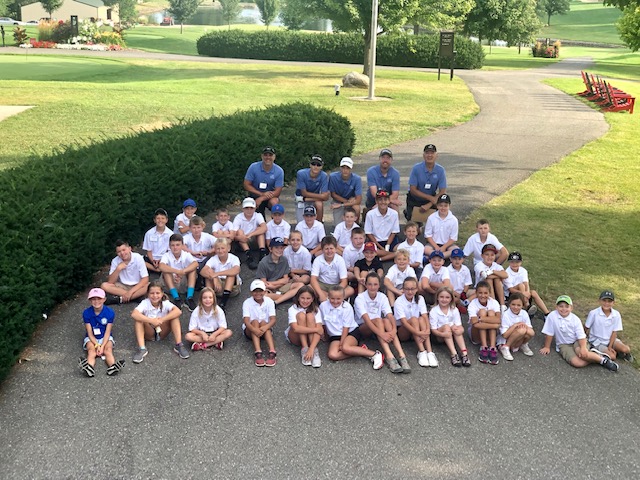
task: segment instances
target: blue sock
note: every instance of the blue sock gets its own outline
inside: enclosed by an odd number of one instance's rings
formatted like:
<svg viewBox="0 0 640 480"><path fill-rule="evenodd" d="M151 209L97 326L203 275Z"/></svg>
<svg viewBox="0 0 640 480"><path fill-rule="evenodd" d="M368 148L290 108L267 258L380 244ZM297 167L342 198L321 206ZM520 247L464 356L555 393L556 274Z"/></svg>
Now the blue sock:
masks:
<svg viewBox="0 0 640 480"><path fill-rule="evenodd" d="M193 287L188 287L187 292L187 298L192 298L194 294L195 288Z"/></svg>
<svg viewBox="0 0 640 480"><path fill-rule="evenodd" d="M179 294L177 289L176 288L172 288L171 290L170 288L170 293L174 299L178 299L179 298Z"/></svg>

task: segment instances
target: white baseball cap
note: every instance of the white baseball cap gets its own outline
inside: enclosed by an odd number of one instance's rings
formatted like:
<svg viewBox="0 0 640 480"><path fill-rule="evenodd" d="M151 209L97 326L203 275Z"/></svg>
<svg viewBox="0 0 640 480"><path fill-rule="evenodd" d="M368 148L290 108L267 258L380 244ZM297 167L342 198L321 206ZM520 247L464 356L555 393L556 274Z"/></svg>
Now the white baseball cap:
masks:
<svg viewBox="0 0 640 480"><path fill-rule="evenodd" d="M256 280L253 280L250 286L250 291L259 290L257 289L266 290L266 288L265 284L262 280L258 279L254 279Z"/></svg>
<svg viewBox="0 0 640 480"><path fill-rule="evenodd" d="M349 157L344 157L341 159L340 166L340 167L344 166L348 166L349 168L353 168L353 160Z"/></svg>
<svg viewBox="0 0 640 480"><path fill-rule="evenodd" d="M248 197L244 199L242 203L242 208L253 207L251 208L256 208L256 203L254 199L250 197Z"/></svg>

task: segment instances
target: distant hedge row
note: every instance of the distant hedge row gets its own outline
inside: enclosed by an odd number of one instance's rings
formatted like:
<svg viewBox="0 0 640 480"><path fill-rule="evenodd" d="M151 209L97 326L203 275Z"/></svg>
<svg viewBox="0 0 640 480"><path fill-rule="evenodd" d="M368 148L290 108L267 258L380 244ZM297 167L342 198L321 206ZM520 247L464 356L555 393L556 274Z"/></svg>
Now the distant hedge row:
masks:
<svg viewBox="0 0 640 480"><path fill-rule="evenodd" d="M342 63L361 64L364 56L364 44L362 35L352 34L318 34L284 31L272 31L250 32L239 30L221 30L209 32L197 40L197 50L200 55L217 57ZM377 64L391 66L438 67L439 35L383 35L377 39ZM485 54L481 46L467 38L457 35L454 44L456 52L455 68L468 69L482 68ZM449 59L442 59L442 68L450 67Z"/></svg>
<svg viewBox="0 0 640 480"><path fill-rule="evenodd" d="M234 115L189 121L162 130L135 134L82 147L69 147L52 155L33 158L21 166L0 173L0 244L3 253L0 259L0 381L4 378L45 312L87 286L95 272L114 255L114 243L117 238L125 238L136 244L140 242L144 232L153 225L153 211L162 206L173 216L179 213L183 200L189 197L195 198L202 213L243 197L242 183L248 164L259 159L262 146L271 145L277 149L277 162L284 168L287 179L292 179L299 168L308 165L309 156L317 152L322 155L328 169L336 166L342 156L351 154L356 138L349 121L331 110L298 103L238 113Z"/></svg>

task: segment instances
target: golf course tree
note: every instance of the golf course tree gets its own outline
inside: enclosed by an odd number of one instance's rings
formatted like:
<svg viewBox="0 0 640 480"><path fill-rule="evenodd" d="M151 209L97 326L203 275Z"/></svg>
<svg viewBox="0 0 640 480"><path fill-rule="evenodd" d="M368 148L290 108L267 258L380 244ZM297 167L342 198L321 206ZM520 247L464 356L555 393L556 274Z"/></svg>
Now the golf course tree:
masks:
<svg viewBox="0 0 640 480"><path fill-rule="evenodd" d="M617 28L623 42L634 52L640 50L640 0L606 0L603 2L607 5L615 6L622 11L622 15L617 23Z"/></svg>
<svg viewBox="0 0 640 480"><path fill-rule="evenodd" d="M306 21L312 19L312 17L304 7L303 2L299 2L295 0L281 0L280 13L280 17L283 23L287 28L289 30L301 30L305 22Z"/></svg>
<svg viewBox="0 0 640 480"><path fill-rule="evenodd" d="M276 19L278 11L278 0L256 0L256 4L260 12L262 21L266 26L267 30L271 23Z"/></svg>
<svg viewBox="0 0 640 480"><path fill-rule="evenodd" d="M126 24L130 25L134 23L138 18L138 14L135 7L136 7L137 1L135 0L103 0L104 4L107 6L113 7L117 9L119 20L121 25Z"/></svg>
<svg viewBox="0 0 640 480"><path fill-rule="evenodd" d="M455 29L463 24L466 17L475 4L475 0L419 0L417 9L414 15L408 22L414 27L414 34L419 34L421 28L433 31L438 31L442 29Z"/></svg>
<svg viewBox="0 0 640 480"><path fill-rule="evenodd" d="M180 24L180 32L182 35L184 22L195 13L198 7L202 2L204 0L169 0L169 7L167 10L170 15Z"/></svg>
<svg viewBox="0 0 640 480"><path fill-rule="evenodd" d="M50 20L52 17L52 13L57 10L62 6L63 2L63 0L41 0L40 2L43 8L48 14Z"/></svg>
<svg viewBox="0 0 640 480"><path fill-rule="evenodd" d="M222 18L227 24L230 30L231 22L235 20L241 11L240 0L218 0L221 5L222 13Z"/></svg>
<svg viewBox="0 0 640 480"><path fill-rule="evenodd" d="M538 0L539 10L542 10L547 16L547 25L551 25L550 20L552 15L562 15L568 13L570 10L570 0Z"/></svg>

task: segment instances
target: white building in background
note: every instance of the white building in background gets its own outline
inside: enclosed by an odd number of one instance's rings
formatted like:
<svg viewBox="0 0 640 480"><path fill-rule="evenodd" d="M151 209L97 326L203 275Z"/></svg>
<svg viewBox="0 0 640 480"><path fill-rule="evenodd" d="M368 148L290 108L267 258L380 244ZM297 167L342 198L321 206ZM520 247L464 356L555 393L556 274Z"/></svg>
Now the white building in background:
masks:
<svg viewBox="0 0 640 480"><path fill-rule="evenodd" d="M77 15L80 21L87 19L101 20L105 22L109 21L118 22L119 20L118 12L111 7L105 6L102 0L64 0L62 6L53 12L51 16L54 19L68 21L72 15ZM39 20L50 16L45 10L40 2L35 2L21 7L21 17L24 21Z"/></svg>

